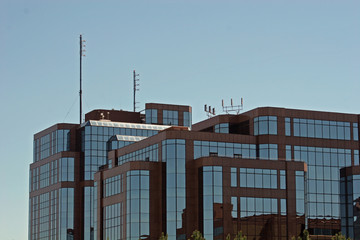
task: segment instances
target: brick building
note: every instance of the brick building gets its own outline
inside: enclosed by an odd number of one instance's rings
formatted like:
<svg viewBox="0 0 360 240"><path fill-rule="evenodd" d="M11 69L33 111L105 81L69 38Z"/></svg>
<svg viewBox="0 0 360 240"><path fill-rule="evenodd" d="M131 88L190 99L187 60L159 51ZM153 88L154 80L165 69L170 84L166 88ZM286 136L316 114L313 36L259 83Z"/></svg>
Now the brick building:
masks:
<svg viewBox="0 0 360 240"><path fill-rule="evenodd" d="M256 109L237 115L219 115L192 125L191 107L151 103L146 105L145 114L140 113L110 110L95 110L87 114L83 124L57 124L34 135L34 161L30 166L29 239L158 239L162 232L168 233L169 239L188 239L194 229L199 229L207 239L224 239L229 234L234 235L240 230L251 239L287 239L300 234L306 227L314 239L329 239L331 235L341 231L351 237L359 239L359 209L360 181L358 127L359 115L266 107Z"/></svg>

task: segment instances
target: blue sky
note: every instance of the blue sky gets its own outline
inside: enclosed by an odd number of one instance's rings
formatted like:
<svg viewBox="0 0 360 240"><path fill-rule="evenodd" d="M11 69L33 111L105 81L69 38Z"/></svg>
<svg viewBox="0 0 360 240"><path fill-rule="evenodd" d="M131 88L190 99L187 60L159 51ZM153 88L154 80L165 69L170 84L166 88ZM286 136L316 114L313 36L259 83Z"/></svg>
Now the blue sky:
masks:
<svg viewBox="0 0 360 240"><path fill-rule="evenodd" d="M2 111L0 129L0 238L6 240L21 240L27 238L28 192L28 169L32 160L33 134L56 123L63 122L78 123L79 34L82 33L86 42L86 55L83 66L84 112L99 108L132 110L132 72L135 68L140 75L139 110L144 108L145 102L154 102L192 105L194 122L207 118L203 108L204 103L213 106L221 114L221 99L230 104L230 97L237 103L244 97L244 111L257 107L269 106L342 112L360 113L360 94L360 1L308 0L283 1L277 0L232 1L216 1L212 0L184 1L100 1L88 0L40 1L0 0L0 106Z"/></svg>

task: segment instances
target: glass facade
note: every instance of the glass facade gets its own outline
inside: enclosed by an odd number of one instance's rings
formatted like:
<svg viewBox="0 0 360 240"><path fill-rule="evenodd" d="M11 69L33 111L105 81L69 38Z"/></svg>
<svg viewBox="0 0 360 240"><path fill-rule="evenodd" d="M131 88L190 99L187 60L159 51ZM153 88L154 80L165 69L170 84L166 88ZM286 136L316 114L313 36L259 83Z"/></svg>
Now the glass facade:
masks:
<svg viewBox="0 0 360 240"><path fill-rule="evenodd" d="M84 187L84 223L83 227L84 235L84 239L89 239L91 240L96 239L95 232L95 217L96 213L95 196L95 188L93 187Z"/></svg>
<svg viewBox="0 0 360 240"><path fill-rule="evenodd" d="M191 129L192 123L192 116L191 112L183 112L183 126L190 127Z"/></svg>
<svg viewBox="0 0 360 240"><path fill-rule="evenodd" d="M118 165L122 165L124 163L131 161L148 161L157 162L158 160L158 144L154 144L154 145L149 146L131 153L123 155L119 157L118 158Z"/></svg>
<svg viewBox="0 0 360 240"><path fill-rule="evenodd" d="M59 176L59 181L74 181L74 158L61 158L60 160L59 158L60 168L59 166L60 171Z"/></svg>
<svg viewBox="0 0 360 240"><path fill-rule="evenodd" d="M299 160L308 163L307 190L307 215L309 222L309 229L315 226L314 229L310 229L312 234L330 235L335 233L332 229L336 229L339 224L335 222L340 220L340 182L339 169L346 166L351 166L351 149L326 148L299 146L294 146L294 155L295 161ZM323 223L321 227L321 219L331 220L335 220L334 226L329 226L330 223ZM310 223L315 223L312 226Z"/></svg>
<svg viewBox="0 0 360 240"><path fill-rule="evenodd" d="M325 120L303 119L297 118L293 118L293 135L299 137L319 138L328 139L347 140L351 140L350 134L351 130L350 126L350 122L330 121Z"/></svg>
<svg viewBox="0 0 360 240"><path fill-rule="evenodd" d="M150 214L149 197L150 187L149 170L133 170L127 172L126 180L127 182L126 197L127 195L126 212L126 239L132 240L136 240L140 239L140 236L150 236Z"/></svg>
<svg viewBox="0 0 360 240"><path fill-rule="evenodd" d="M222 166L204 166L202 168L203 180L202 178L203 187L203 199L202 203L203 207L203 234L205 239L223 239L224 230L223 229L223 191L222 170Z"/></svg>
<svg viewBox="0 0 360 240"><path fill-rule="evenodd" d="M107 121L89 121L82 124L76 137L79 141L71 145L72 154L58 154L55 161L55 154L70 150L70 129L57 130L34 140L34 164L30 170L29 239L74 240L74 232L84 239L97 240L97 232L104 239L136 239L150 237L150 170L133 170L104 179L91 185L100 166L110 164L114 167L132 161L164 162L160 164L150 163L151 169L157 165L163 167L163 205L164 223L160 228L171 240L186 239L188 227L185 222L185 212L193 210L192 191L186 200L186 151L193 151L193 158L215 157L198 161L189 161L188 166L197 166L196 173L200 175L195 209L200 213L195 223L206 239L223 239L229 233L224 231L224 224L230 224L226 217L232 217L231 234L241 230L250 239L287 239L287 224L296 218L296 231L307 226L311 234L329 235L338 232L341 221L342 230L350 237L360 240L360 174L340 179L340 168L360 164L359 149L354 141L358 141L358 126L353 117L337 117L348 121L334 121L274 116L258 116L253 119L253 137L248 118L254 113L244 114L245 118L231 119L231 131L229 122L213 125L214 133L228 134L232 132L240 134L227 136L208 132L209 128L199 130L207 133L189 133L185 131L163 135L153 138L154 142L145 141L146 147L141 144L133 144L134 149L141 145L140 149L109 160L108 152L143 140L169 127L155 124L180 125L192 127L192 113L169 110L145 109L145 121L150 124L123 123ZM77 204L82 203L80 216L74 216L74 194L81 190ZM305 171L294 171L302 168L302 164L286 162L260 161L255 159L301 161L307 164ZM192 149L186 149L185 139L172 139L184 136L188 139L195 138ZM74 219L82 218L80 229L74 230ZM237 164L220 166L221 157L228 157L224 161L227 165L230 160ZM104 199L106 204L101 210L96 205ZM165 135L172 138L153 144ZM288 193L287 182L295 182ZM204 135L214 141L202 141ZM313 144L322 147L299 146ZM214 165L198 167L200 163ZM292 202L288 205L287 198L289 194ZM278 118L282 125L278 131ZM84 159L59 156L76 156ZM278 133L286 135L277 139ZM251 165L255 160L260 166ZM327 145L341 148L326 148ZM81 185L76 190L70 187ZM315 117L324 115L308 114ZM197 129L206 125L198 124ZM111 175L118 170L112 169ZM296 117L296 113L287 115ZM292 215L286 216L288 210Z"/></svg>
<svg viewBox="0 0 360 240"><path fill-rule="evenodd" d="M285 136L291 136L291 119L289 118L285 118Z"/></svg>
<svg viewBox="0 0 360 240"><path fill-rule="evenodd" d="M158 123L157 116L158 114L157 109L146 109L145 112L145 119L147 124L156 124Z"/></svg>
<svg viewBox="0 0 360 240"><path fill-rule="evenodd" d="M83 124L82 135L82 150L84 153L84 180L93 180L94 174L100 166L107 164L107 145L110 138L115 135L122 135L122 137L119 136L120 141L123 140L130 142L140 140L135 137L147 137L152 136L158 133L158 131L168 128L168 126L160 126L144 124L124 123L114 122L92 121L92 120ZM94 219L96 211L96 207L94 210L94 196L92 187L85 187L84 190L85 199L84 208L84 233L85 239L94 239L94 227L95 229ZM143 157L142 153L136 154L134 155L130 154L119 160L119 164L128 161L136 159L138 157ZM148 157L152 159L153 153ZM121 146L123 143L117 143ZM154 154L156 158L157 160L157 154ZM146 161L146 157L142 160ZM155 150L151 148L151 150Z"/></svg>
<svg viewBox="0 0 360 240"><path fill-rule="evenodd" d="M85 126L82 139L83 143L82 145L85 158L84 175L84 180L93 180L93 176L100 166L107 164L107 147L106 145L108 140L114 135L139 136L148 137L157 134L158 131L164 129L164 126L158 130L144 129L145 127L149 128L153 126L143 126L139 124L112 124L117 127L103 126Z"/></svg>
<svg viewBox="0 0 360 240"><path fill-rule="evenodd" d="M341 180L341 227L342 233L346 234L346 236L354 240L360 240L360 175L350 175L352 176L342 177Z"/></svg>
<svg viewBox="0 0 360 240"><path fill-rule="evenodd" d="M186 193L185 189L186 185L185 174L185 155L186 151L185 146L185 140L181 139L169 139L162 142L162 161L166 163L166 223L166 231L168 235L169 239L186 239L186 235L183 234L184 230L183 216L186 206Z"/></svg>
<svg viewBox="0 0 360 240"><path fill-rule="evenodd" d="M113 177L108 178L103 181L103 198L108 197L119 194L123 192L123 174L120 174Z"/></svg>
<svg viewBox="0 0 360 240"><path fill-rule="evenodd" d="M256 159L256 144L251 144L229 143L223 142L201 141L194 141L194 159L211 156L231 157L238 158L251 158Z"/></svg>
<svg viewBox="0 0 360 240"><path fill-rule="evenodd" d="M62 240L72 240L73 238L74 232L74 189L72 188L61 188L59 191L59 210L60 214L59 233L59 239Z"/></svg>
<svg viewBox="0 0 360 240"><path fill-rule="evenodd" d="M255 117L254 120L254 134L255 136L260 135L277 135L277 117L275 116L261 116L259 117Z"/></svg>
<svg viewBox="0 0 360 240"><path fill-rule="evenodd" d="M229 123L220 123L222 124L218 124L214 126L214 132L217 133L229 133Z"/></svg>
<svg viewBox="0 0 360 240"><path fill-rule="evenodd" d="M240 203L240 210L239 229L250 239L280 239L284 240L287 239L286 227L285 223L281 221L281 216L286 215L286 199L268 198L244 197L239 197Z"/></svg>
<svg viewBox="0 0 360 240"><path fill-rule="evenodd" d="M302 171L295 171L295 178L296 196L296 214L299 216L304 216L306 212L305 213L305 209L306 189L305 190L306 184L305 186L306 177L305 173Z"/></svg>
<svg viewBox="0 0 360 240"><path fill-rule="evenodd" d="M31 233L29 228L29 240L42 240L47 239L53 240L57 239L57 216L58 218L57 203L58 199L57 197L58 191L54 190L31 198L29 204L31 208L29 219L30 219Z"/></svg>
<svg viewBox="0 0 360 240"><path fill-rule="evenodd" d="M249 188L262 188L273 189L277 189L279 185L278 182L278 177L277 170L269 169L240 168L239 170L240 176L240 187Z"/></svg>
<svg viewBox="0 0 360 240"><path fill-rule="evenodd" d="M59 152L65 151L69 151L70 141L70 130L64 129L62 130L57 130L50 133L38 139L34 139L34 158L33 162L37 162L38 161L46 158Z"/></svg>
<svg viewBox="0 0 360 240"><path fill-rule="evenodd" d="M107 144L107 151L109 151L122 148L135 142L141 141L142 140L146 138L147 137L135 136L130 136L116 135L112 137L111 137Z"/></svg>
<svg viewBox="0 0 360 240"><path fill-rule="evenodd" d="M113 239L120 240L125 239L123 230L124 228L124 206L123 202L122 202L104 207L103 212L103 239L105 240L110 239L108 240Z"/></svg>
<svg viewBox="0 0 360 240"><path fill-rule="evenodd" d="M173 125L178 126L179 124L179 116L178 111L168 110L163 110L163 124L166 125Z"/></svg>
<svg viewBox="0 0 360 240"><path fill-rule="evenodd" d="M276 144L259 144L258 147L258 155L259 159L265 159L274 160L278 160L278 145Z"/></svg>
<svg viewBox="0 0 360 240"><path fill-rule="evenodd" d="M353 123L353 140L358 141L359 140L358 135L358 123Z"/></svg>

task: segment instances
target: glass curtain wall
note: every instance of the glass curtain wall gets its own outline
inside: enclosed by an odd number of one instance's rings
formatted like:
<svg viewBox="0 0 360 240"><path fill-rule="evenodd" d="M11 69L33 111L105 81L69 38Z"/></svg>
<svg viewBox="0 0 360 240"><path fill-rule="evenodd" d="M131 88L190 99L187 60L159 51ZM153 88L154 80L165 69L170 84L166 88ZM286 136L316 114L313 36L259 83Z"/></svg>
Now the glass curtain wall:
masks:
<svg viewBox="0 0 360 240"><path fill-rule="evenodd" d="M222 166L204 166L202 169L202 173L203 179L202 178L203 187L202 185L203 193L203 199L202 203L203 207L203 232L205 239L223 239L224 232L223 227L223 201Z"/></svg>
<svg viewBox="0 0 360 240"><path fill-rule="evenodd" d="M59 240L73 240L74 234L73 230L74 228L74 189L72 188L61 188L59 191L59 204L60 202L59 210L60 214L59 233Z"/></svg>
<svg viewBox="0 0 360 240"><path fill-rule="evenodd" d="M137 240L143 237L150 237L150 217L149 196L150 188L149 190L150 183L149 174L150 174L148 170L133 170L128 172L126 177L127 185L126 193L127 199L126 208L127 206L126 215L126 220L127 226L126 235L126 239L133 240ZM113 239L118 239L116 238L110 238Z"/></svg>
<svg viewBox="0 0 360 240"><path fill-rule="evenodd" d="M166 164L166 213L167 221L166 226L167 232L169 239L186 239L186 237L183 220L183 216L186 207L185 174L185 140L181 139L169 139L162 142L162 161L167 163Z"/></svg>
<svg viewBox="0 0 360 240"><path fill-rule="evenodd" d="M339 222L340 222L340 182L339 169L346 166L351 166L351 149L324 148L301 146L294 146L294 155L295 161L302 161L306 162L308 166L307 189L308 196L307 197L307 214L310 233L318 235L331 235L335 233ZM302 214L302 209L298 209Z"/></svg>
<svg viewBox="0 0 360 240"><path fill-rule="evenodd" d="M341 178L341 220L342 232L348 237L354 240L360 240L360 175L354 175Z"/></svg>

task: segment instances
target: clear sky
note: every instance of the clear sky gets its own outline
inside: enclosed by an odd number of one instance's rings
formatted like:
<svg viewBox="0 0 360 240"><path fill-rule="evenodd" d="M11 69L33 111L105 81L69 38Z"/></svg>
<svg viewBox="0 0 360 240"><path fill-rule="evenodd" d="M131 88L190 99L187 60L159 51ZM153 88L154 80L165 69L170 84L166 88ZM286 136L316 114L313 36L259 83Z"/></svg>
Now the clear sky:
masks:
<svg viewBox="0 0 360 240"><path fill-rule="evenodd" d="M0 0L0 105L1 109L0 140L0 240L27 240L28 212L28 175L29 165L32 161L33 134L54 124L62 122L78 123L79 47L79 34L82 33L87 42L83 68L84 112L99 108L132 110L132 72L135 68L140 75L139 110L143 109L146 102L185 104L193 106L193 122L205 119L204 103L215 107L217 112L221 114L221 98L229 104L232 97L237 104L244 97L244 111L257 107L269 106L341 112L360 113L360 1L356 0L251 0L244 0L148 1L42 0Z"/></svg>

